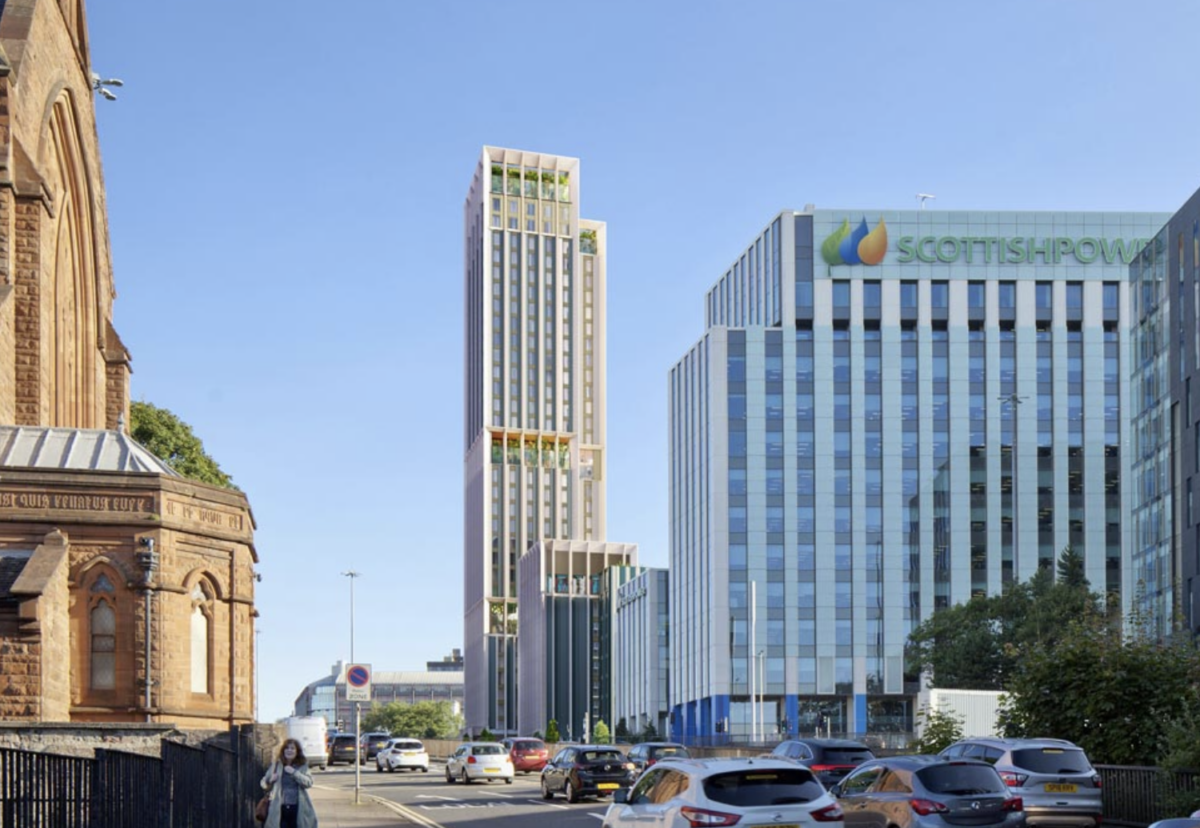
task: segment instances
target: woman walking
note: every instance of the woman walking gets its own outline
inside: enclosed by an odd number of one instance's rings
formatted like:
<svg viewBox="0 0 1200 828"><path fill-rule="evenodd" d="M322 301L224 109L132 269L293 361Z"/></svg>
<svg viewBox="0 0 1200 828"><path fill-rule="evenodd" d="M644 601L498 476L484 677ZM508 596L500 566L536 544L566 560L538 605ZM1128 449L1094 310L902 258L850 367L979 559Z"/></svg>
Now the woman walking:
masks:
<svg viewBox="0 0 1200 828"><path fill-rule="evenodd" d="M260 783L263 789L270 792L271 801L264 828L317 828L317 818L307 789L314 784L301 747L296 739L287 739L280 748L277 759L269 768Z"/></svg>

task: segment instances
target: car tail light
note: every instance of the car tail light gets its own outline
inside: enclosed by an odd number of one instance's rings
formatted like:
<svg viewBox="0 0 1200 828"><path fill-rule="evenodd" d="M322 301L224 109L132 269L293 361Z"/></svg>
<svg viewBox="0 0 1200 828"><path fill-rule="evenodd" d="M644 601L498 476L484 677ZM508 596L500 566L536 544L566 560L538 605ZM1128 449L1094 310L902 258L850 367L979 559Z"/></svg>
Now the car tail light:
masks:
<svg viewBox="0 0 1200 828"><path fill-rule="evenodd" d="M684 806L680 810L680 814L692 828L701 828L707 826L731 826L737 824L740 819L738 815Z"/></svg>
<svg viewBox="0 0 1200 828"><path fill-rule="evenodd" d="M656 759L652 758L647 758L646 762L645 767L648 768L652 766L656 763Z"/></svg>
<svg viewBox="0 0 1200 828"><path fill-rule="evenodd" d="M813 812L809 815L817 822L842 822L844 818L843 812L839 804L834 804Z"/></svg>
<svg viewBox="0 0 1200 828"><path fill-rule="evenodd" d="M949 813L949 809L944 804L930 800L918 798L910 799L910 805L913 811L922 816L927 816L933 814Z"/></svg>
<svg viewBox="0 0 1200 828"><path fill-rule="evenodd" d="M470 764L476 763L476 758L474 755L470 755L467 759L467 763Z"/></svg>
<svg viewBox="0 0 1200 828"><path fill-rule="evenodd" d="M1010 797L1003 802L1002 807L1002 811L1011 812L1023 812L1023 799L1020 797Z"/></svg>
<svg viewBox="0 0 1200 828"><path fill-rule="evenodd" d="M1009 771L1000 771L1000 775L1006 786L1011 787L1022 787L1028 778L1028 774L1022 774Z"/></svg>
<svg viewBox="0 0 1200 828"><path fill-rule="evenodd" d="M1092 782L1095 788L1102 788L1102 782L1101 778L1099 774L1095 774L1092 778ZM1096 822L1099 824L1099 821Z"/></svg>
<svg viewBox="0 0 1200 828"><path fill-rule="evenodd" d="M819 773L839 772L844 773L856 767L851 765L825 764L811 764L807 766L814 772Z"/></svg>

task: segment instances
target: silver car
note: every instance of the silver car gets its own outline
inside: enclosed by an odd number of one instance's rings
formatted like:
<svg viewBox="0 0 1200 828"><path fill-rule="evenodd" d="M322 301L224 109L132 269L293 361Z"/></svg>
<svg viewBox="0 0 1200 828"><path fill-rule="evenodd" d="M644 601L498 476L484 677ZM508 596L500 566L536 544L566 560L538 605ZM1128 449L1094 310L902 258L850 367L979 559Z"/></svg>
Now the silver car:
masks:
<svg viewBox="0 0 1200 828"><path fill-rule="evenodd" d="M513 784L514 768L509 752L502 744L493 742L469 742L460 745L447 761L445 771L447 783L461 781L466 784L482 780L490 781L502 779L508 784Z"/></svg>
<svg viewBox="0 0 1200 828"><path fill-rule="evenodd" d="M1025 828L1025 817L1021 798L1011 794L997 772L985 762L970 760L953 761L934 756L917 755L880 758L865 762L830 790L842 807L845 828L949 828L953 826L975 828Z"/></svg>
<svg viewBox="0 0 1200 828"><path fill-rule="evenodd" d="M963 740L948 747L940 754L945 758L976 758L992 764L1013 794L1022 797L1029 825L1059 825L1077 828L1093 828L1101 824L1102 808L1101 779L1080 747L1069 741L1049 738L1013 739L987 737Z"/></svg>

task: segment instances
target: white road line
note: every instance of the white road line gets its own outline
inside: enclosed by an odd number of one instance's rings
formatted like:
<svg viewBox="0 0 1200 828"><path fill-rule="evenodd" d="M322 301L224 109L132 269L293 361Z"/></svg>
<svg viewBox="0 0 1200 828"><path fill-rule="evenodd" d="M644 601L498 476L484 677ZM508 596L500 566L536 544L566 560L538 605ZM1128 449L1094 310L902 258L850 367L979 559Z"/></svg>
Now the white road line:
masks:
<svg viewBox="0 0 1200 828"><path fill-rule="evenodd" d="M445 828L441 824L418 813L408 808L401 804L385 798L373 795L368 795L369 798L383 805L399 815L427 828Z"/></svg>

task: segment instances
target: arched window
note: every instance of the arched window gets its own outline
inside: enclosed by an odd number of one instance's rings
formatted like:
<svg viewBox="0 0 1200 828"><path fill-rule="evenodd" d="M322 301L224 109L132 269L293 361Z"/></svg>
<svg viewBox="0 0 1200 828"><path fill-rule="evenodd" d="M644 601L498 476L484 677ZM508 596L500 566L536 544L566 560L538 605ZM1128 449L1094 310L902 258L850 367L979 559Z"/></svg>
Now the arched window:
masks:
<svg viewBox="0 0 1200 828"><path fill-rule="evenodd" d="M210 679L209 664L211 625L211 598L199 582L193 589L190 596L192 601L191 626L191 689L192 693L210 694Z"/></svg>
<svg viewBox="0 0 1200 828"><path fill-rule="evenodd" d="M115 688L115 654L116 626L115 613L108 599L102 597L93 607L90 613L90 688L97 690L110 690ZM101 581L108 583L103 574L97 582L98 586Z"/></svg>

